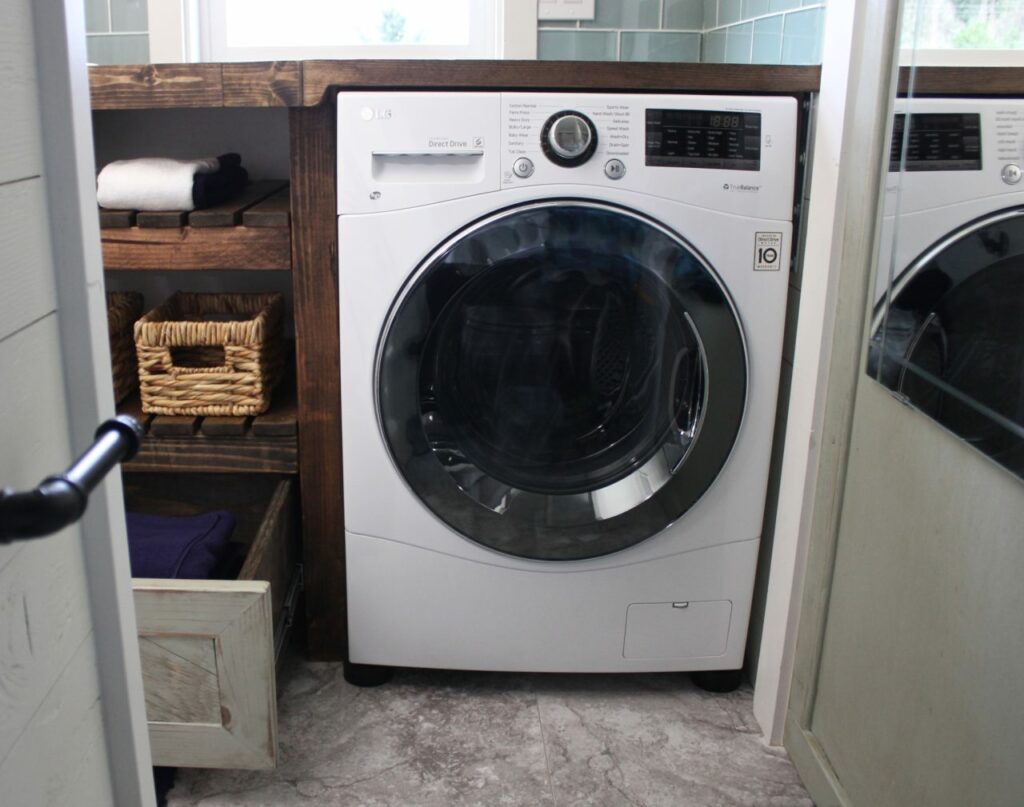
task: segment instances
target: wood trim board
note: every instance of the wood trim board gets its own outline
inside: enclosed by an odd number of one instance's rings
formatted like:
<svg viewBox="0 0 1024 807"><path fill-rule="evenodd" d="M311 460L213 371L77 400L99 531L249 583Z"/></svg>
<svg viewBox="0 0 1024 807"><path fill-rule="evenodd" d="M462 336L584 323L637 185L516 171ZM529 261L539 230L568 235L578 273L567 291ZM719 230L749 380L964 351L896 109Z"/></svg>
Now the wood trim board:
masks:
<svg viewBox="0 0 1024 807"><path fill-rule="evenodd" d="M90 93L93 110L114 109L256 107L296 106L302 102L302 67L298 61L281 62L154 64L95 66L89 68Z"/></svg>
<svg viewBox="0 0 1024 807"><path fill-rule="evenodd" d="M292 276L296 347L296 374L299 429L299 463L306 600L308 653L317 660L343 660L347 658L347 619L345 597L344 519L341 434L336 197L336 119L333 104L310 108L298 108L290 110L292 243Z"/></svg>
<svg viewBox="0 0 1024 807"><path fill-rule="evenodd" d="M959 67L918 67L914 75L913 95L970 96L1024 96L1024 67ZM910 86L910 67L903 67L899 69L898 94L906 94Z"/></svg>
<svg viewBox="0 0 1024 807"><path fill-rule="evenodd" d="M820 66L782 66L664 63L452 60L366 60L326 61L316 60L303 62L303 104L309 107L326 100L332 89L375 88L397 89L584 90L588 91L701 92L799 94L816 91L820 80Z"/></svg>

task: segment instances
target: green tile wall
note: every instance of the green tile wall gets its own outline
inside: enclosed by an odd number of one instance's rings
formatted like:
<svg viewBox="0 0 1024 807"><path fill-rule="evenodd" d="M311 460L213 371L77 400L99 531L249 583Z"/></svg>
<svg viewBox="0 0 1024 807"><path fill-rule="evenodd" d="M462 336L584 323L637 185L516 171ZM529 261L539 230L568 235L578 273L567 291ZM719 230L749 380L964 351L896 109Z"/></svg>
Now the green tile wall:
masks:
<svg viewBox="0 0 1024 807"><path fill-rule="evenodd" d="M615 61L618 55L618 34L614 32L579 30L557 30L546 29L538 31L538 60L570 60Z"/></svg>
<svg viewBox="0 0 1024 807"><path fill-rule="evenodd" d="M148 13L147 0L84 0L88 61L98 64L122 64L145 63L149 61Z"/></svg>
<svg viewBox="0 0 1024 807"><path fill-rule="evenodd" d="M777 64L818 64L820 60L825 0L595 0L595 20L577 22L549 20L538 23L538 59L570 59Z"/></svg>
<svg viewBox="0 0 1024 807"><path fill-rule="evenodd" d="M663 61L696 62L700 60L701 36L704 27L705 5L711 0L595 0L595 19L579 22L550 20L539 22L538 39L538 59L589 59L633 61Z"/></svg>
<svg viewBox="0 0 1024 807"><path fill-rule="evenodd" d="M703 62L717 62L767 64L819 64L821 59L821 44L823 29L825 0L704 0Z"/></svg>
<svg viewBox="0 0 1024 807"><path fill-rule="evenodd" d="M148 31L148 7L147 0L109 0L111 11L111 20L112 30L116 32L126 32L139 33Z"/></svg>
<svg viewBox="0 0 1024 807"><path fill-rule="evenodd" d="M148 34L113 34L109 35L87 35L87 55L90 63L105 65L124 64L137 64L149 62L149 51Z"/></svg>
<svg viewBox="0 0 1024 807"><path fill-rule="evenodd" d="M620 36L620 61L672 62L699 62L701 33L671 32L622 32Z"/></svg>
<svg viewBox="0 0 1024 807"><path fill-rule="evenodd" d="M593 20L582 21L581 27L588 28L620 29L633 28L650 29L660 27L659 17L661 0L595 0L595 16Z"/></svg>
<svg viewBox="0 0 1024 807"><path fill-rule="evenodd" d="M781 64L782 38L784 15L775 15L756 19L753 23L753 37L751 57L751 63L758 64Z"/></svg>

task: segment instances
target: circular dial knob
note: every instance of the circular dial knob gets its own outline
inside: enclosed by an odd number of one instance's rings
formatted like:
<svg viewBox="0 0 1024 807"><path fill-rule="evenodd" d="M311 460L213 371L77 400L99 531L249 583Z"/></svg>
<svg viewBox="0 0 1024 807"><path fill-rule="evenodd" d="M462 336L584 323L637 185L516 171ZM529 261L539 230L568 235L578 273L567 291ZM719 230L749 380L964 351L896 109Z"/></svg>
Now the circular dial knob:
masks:
<svg viewBox="0 0 1024 807"><path fill-rule="evenodd" d="M541 147L546 156L557 165L571 167L583 164L593 155L597 146L597 132L591 120L580 112L569 110L565 110L552 115L545 123L541 133Z"/></svg>

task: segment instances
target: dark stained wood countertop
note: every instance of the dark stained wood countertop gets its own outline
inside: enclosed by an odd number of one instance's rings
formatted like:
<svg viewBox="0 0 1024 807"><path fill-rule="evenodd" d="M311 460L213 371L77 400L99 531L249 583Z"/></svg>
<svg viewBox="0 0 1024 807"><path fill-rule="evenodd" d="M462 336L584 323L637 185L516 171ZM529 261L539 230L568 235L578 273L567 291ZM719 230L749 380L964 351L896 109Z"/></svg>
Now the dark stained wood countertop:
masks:
<svg viewBox="0 0 1024 807"><path fill-rule="evenodd" d="M219 108L242 107L295 107L320 105L338 89L490 89L753 93L799 95L819 90L821 67L717 64L460 60L313 60L297 61L104 66L90 66L91 101L93 109ZM1024 67L920 67L914 78L914 94L961 96L1024 96ZM909 83L909 68L901 68L898 91L905 93Z"/></svg>
<svg viewBox="0 0 1024 807"><path fill-rule="evenodd" d="M89 68L92 108L96 110L178 108L283 107L316 106L328 99L336 89L377 88L400 89L491 89L753 93L800 95L818 90L821 67L670 63L514 61L470 60L314 60L310 61L96 66Z"/></svg>

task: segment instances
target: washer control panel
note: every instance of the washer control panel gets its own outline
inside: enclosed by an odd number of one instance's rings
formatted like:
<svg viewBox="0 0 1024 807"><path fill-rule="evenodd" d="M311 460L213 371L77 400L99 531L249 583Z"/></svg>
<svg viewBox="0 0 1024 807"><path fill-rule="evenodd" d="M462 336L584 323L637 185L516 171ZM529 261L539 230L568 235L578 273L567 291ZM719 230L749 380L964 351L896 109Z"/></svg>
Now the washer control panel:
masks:
<svg viewBox="0 0 1024 807"><path fill-rule="evenodd" d="M352 91L338 93L338 214L369 214L496 194L506 196L493 204L514 204L526 199L560 196L596 197L636 205L655 197L739 216L788 221L792 216L797 137L797 100L788 97L561 92Z"/></svg>
<svg viewBox="0 0 1024 807"><path fill-rule="evenodd" d="M506 188L566 185L565 193L583 193L588 185L660 196L715 209L766 217L786 218L791 215L791 195L796 153L796 102L792 99L770 97L606 94L602 93L501 93L501 187Z"/></svg>
<svg viewBox="0 0 1024 807"><path fill-rule="evenodd" d="M905 213L990 197L1001 197L1024 192L1024 104L1018 99L911 98L898 100L894 115L886 189L885 215L893 215L897 208Z"/></svg>

